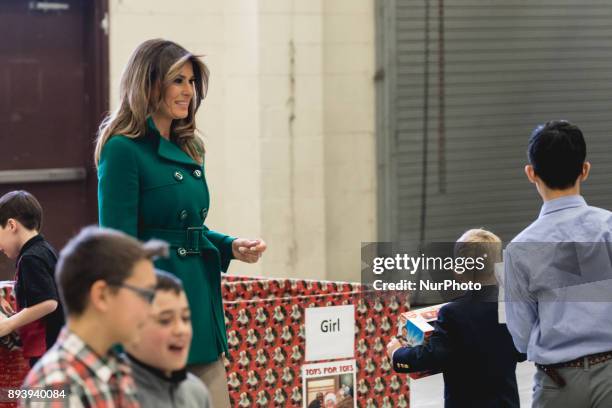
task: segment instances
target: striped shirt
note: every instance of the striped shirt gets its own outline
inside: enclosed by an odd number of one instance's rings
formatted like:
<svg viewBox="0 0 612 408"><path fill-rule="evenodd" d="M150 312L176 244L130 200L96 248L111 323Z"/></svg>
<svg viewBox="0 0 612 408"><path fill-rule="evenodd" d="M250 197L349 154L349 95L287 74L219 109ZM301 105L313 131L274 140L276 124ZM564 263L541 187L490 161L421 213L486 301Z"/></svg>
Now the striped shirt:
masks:
<svg viewBox="0 0 612 408"><path fill-rule="evenodd" d="M140 406L136 397L136 390L130 367L113 349L104 357L100 357L77 335L64 327L55 344L30 371L22 387L23 390L57 390L64 391L63 395L53 398L34 398L21 400L21 407L46 408L55 408L68 407L85 408L89 407L102 408L136 408Z"/></svg>

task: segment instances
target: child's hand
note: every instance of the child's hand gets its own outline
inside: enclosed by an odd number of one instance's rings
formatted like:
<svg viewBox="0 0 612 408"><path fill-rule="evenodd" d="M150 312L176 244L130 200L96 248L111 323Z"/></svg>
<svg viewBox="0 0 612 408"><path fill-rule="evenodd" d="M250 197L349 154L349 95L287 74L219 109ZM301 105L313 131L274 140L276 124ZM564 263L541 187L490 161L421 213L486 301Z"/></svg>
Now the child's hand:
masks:
<svg viewBox="0 0 612 408"><path fill-rule="evenodd" d="M3 337L10 334L10 333L14 331L10 323L9 319L3 316L3 318L0 322L0 337Z"/></svg>
<svg viewBox="0 0 612 408"><path fill-rule="evenodd" d="M391 339L391 340L387 345L387 353L389 357L390 360L392 361L393 354L395 351L403 346L401 342L396 338L395 337Z"/></svg>

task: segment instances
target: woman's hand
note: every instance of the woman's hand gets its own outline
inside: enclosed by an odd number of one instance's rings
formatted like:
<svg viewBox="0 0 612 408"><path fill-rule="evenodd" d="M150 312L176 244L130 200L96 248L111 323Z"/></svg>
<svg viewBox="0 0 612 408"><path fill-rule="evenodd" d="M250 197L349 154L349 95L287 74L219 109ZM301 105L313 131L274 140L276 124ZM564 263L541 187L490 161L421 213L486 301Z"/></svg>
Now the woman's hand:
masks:
<svg viewBox="0 0 612 408"><path fill-rule="evenodd" d="M267 247L266 243L262 239L253 240L242 238L236 238L232 243L232 250L234 258L241 261L248 263L256 263L259 259Z"/></svg>

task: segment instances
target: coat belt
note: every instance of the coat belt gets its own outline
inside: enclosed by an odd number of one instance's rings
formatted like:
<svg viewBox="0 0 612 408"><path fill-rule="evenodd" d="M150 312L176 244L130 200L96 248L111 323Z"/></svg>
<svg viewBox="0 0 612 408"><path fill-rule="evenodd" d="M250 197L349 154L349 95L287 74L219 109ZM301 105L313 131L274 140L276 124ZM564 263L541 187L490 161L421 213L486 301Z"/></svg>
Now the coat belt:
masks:
<svg viewBox="0 0 612 408"><path fill-rule="evenodd" d="M203 225L196 227L188 227L180 229L169 229L147 228L142 229L140 234L143 239L159 239L168 242L171 248L176 248L177 253L181 258L190 255L200 255L202 250L207 248L211 248L212 243L203 235L209 229Z"/></svg>

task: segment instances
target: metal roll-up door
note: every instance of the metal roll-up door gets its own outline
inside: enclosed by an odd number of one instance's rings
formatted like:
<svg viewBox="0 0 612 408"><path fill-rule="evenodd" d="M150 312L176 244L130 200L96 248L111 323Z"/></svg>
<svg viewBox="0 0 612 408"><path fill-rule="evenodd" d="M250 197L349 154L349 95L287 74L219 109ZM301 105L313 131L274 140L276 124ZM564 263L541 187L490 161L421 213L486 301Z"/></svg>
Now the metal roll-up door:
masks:
<svg viewBox="0 0 612 408"><path fill-rule="evenodd" d="M567 119L579 125L587 139L588 159L593 165L591 176L584 186L584 195L591 205L612 209L612 20L612 2L587 0L552 1L394 0L380 2L378 10L379 62L378 110L380 203L379 218L383 239L420 242L455 240L465 229L484 226L508 241L537 217L540 205L539 197L524 175L527 137L537 124L554 119Z"/></svg>

